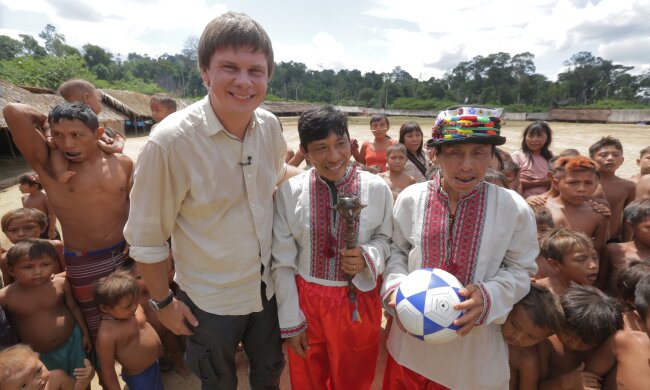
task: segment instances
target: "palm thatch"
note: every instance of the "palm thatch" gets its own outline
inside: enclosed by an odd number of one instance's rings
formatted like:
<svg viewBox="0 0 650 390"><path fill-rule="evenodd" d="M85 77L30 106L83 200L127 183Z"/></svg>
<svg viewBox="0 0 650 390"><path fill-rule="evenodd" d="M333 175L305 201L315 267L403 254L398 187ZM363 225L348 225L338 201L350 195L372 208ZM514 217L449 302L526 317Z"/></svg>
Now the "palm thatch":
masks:
<svg viewBox="0 0 650 390"><path fill-rule="evenodd" d="M102 102L108 105L118 111L130 117L135 120L140 119L151 119L151 112L149 104L150 96L142 94L137 92L107 89L100 89L102 96Z"/></svg>
<svg viewBox="0 0 650 390"><path fill-rule="evenodd" d="M281 102L277 102L265 101L260 107L271 112L277 116L299 116L305 111L311 108L321 106L318 104L303 103Z"/></svg>

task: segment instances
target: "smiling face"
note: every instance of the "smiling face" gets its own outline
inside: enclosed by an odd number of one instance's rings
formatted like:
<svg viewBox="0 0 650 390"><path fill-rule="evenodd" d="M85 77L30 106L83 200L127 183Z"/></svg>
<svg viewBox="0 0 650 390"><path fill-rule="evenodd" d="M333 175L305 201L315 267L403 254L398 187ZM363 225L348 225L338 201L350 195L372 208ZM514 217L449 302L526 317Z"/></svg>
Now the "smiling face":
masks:
<svg viewBox="0 0 650 390"><path fill-rule="evenodd" d="M227 47L228 48L217 49L212 55L208 68L201 69L202 80L208 86L211 102L211 106L220 120L243 120L248 121L253 112L264 100L266 94L269 78L266 54L248 47L241 47L237 48Z"/></svg>
<svg viewBox="0 0 650 390"><path fill-rule="evenodd" d="M350 142L347 135L340 136L331 131L328 136L324 139L313 141L308 144L306 150L301 144L301 149L305 156L312 164L322 178L335 182L341 179L346 173L351 154Z"/></svg>
<svg viewBox="0 0 650 390"><path fill-rule="evenodd" d="M442 186L449 196L453 198L470 191L483 180L488 169L492 155L492 146L489 144L465 143L459 144L443 145L437 157L441 170L441 174L443 181Z"/></svg>
<svg viewBox="0 0 650 390"><path fill-rule="evenodd" d="M97 145L97 141L103 133L103 129L99 128L94 132L85 124L80 120L76 119L70 120L66 119L62 119L57 122L51 124L51 131L54 142L59 150L61 150L66 158L72 162L81 162L101 153Z"/></svg>

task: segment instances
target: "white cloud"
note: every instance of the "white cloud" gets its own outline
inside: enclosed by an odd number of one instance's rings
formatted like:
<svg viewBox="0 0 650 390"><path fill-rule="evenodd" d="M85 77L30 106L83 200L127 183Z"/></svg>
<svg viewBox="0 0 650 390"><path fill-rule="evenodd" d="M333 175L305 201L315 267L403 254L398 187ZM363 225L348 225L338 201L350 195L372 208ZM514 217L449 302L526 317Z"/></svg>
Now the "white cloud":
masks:
<svg viewBox="0 0 650 390"><path fill-rule="evenodd" d="M337 70L349 67L343 63L344 59L349 58L349 54L346 51L343 44L338 41L335 37L324 31L321 31L314 35L309 42L294 45L276 41L273 43L276 61L287 61L301 62L311 69L333 69Z"/></svg>

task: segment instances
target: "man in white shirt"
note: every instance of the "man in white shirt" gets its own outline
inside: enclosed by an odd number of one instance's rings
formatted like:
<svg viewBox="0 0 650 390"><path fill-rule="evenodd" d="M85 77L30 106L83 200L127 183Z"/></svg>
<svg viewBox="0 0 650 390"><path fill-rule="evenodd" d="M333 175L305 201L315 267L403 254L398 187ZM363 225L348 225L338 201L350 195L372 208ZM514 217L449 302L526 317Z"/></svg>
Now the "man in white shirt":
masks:
<svg viewBox="0 0 650 390"><path fill-rule="evenodd" d="M288 342L288 356L292 389L343 389L370 390L374 378L379 346L379 338L382 315L377 283L390 249L389 239L392 231L392 194L384 180L377 176L357 169L356 164L350 162L351 150L346 115L330 105L306 111L297 122L301 151L314 167L282 184L276 195L273 228L272 275L277 297L281 334ZM347 201L351 207L364 205L357 222L350 226L333 208L344 198L358 197L359 203ZM346 248L346 237L350 234L356 238L354 248ZM348 296L350 279L357 294L352 299Z"/></svg>
<svg viewBox="0 0 650 390"><path fill-rule="evenodd" d="M250 362L250 384L252 389L278 389L279 378L284 365L273 286L270 280L270 254L274 189L287 172L284 162L286 146L278 119L270 113L258 108L264 99L273 67L273 51L269 37L258 23L245 14L227 13L216 18L207 25L200 39L198 51L201 75L210 92L203 100L171 115L153 131L138 158L131 200L131 210L125 231L131 255L136 261L152 296L151 304L163 324L175 333L189 335L186 356L187 364L201 380L203 389L236 389L235 354L238 343L242 341ZM165 261L168 255L166 240L171 236L175 266L175 279L181 290L175 298L167 284Z"/></svg>
<svg viewBox="0 0 650 390"><path fill-rule="evenodd" d="M535 259L538 253L535 218L531 209L517 193L482 181L497 146L505 143L505 138L500 135L500 120L493 109L462 107L441 112L440 123L435 128L433 143L441 170L431 181L410 186L398 196L394 209L391 255L386 265L382 295L389 311L394 314L396 290L408 273L421 268L440 268L453 274L465 288L459 291L467 300L455 306L465 314L453 323L460 337L444 344L432 345L408 334L399 326L392 326L387 342L389 355L382 386L386 389L424 388L431 389L507 389L509 376L508 348L501 334L501 325L514 304L526 295L530 287L529 277L536 272Z"/></svg>

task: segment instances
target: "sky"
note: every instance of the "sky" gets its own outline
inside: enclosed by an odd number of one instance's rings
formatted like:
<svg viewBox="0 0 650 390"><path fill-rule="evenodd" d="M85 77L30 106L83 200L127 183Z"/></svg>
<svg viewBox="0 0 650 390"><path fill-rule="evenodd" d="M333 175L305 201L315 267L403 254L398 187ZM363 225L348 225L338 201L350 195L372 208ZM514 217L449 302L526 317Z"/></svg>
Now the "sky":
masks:
<svg viewBox="0 0 650 390"><path fill-rule="evenodd" d="M619 64L634 66L633 74L650 71L650 0L466 0L462 1L382 0L319 0L315 1L273 0L212 1L208 0L0 0L0 34L18 38L18 34L30 34L36 39L47 23L53 24L71 46L80 48L87 43L95 44L123 58L130 52L157 57L165 53L172 54L180 53L189 37L199 37L207 22L222 13L232 11L247 13L260 22L272 39L276 61L291 61L305 63L309 69L358 69L364 72L389 72L398 66L420 79L439 78L462 61L499 52L516 53L529 52L534 54L537 71L552 80L563 70L563 63L577 52L586 51Z"/></svg>

